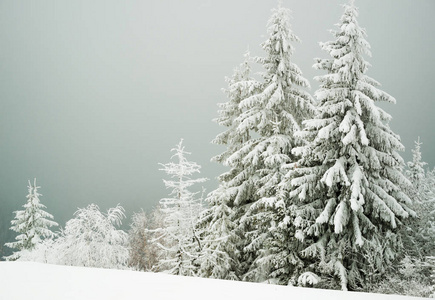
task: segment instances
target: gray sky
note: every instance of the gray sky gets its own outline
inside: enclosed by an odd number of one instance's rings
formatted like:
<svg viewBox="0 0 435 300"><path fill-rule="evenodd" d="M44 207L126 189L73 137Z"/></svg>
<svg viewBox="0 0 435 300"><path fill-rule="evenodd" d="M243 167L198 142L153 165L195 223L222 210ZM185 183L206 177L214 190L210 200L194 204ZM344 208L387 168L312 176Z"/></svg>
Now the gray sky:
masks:
<svg viewBox="0 0 435 300"><path fill-rule="evenodd" d="M227 101L220 89L226 86L224 79L242 60L248 45L253 55L264 55L260 45L267 37L266 23L278 1L189 0L183 1L149 0L122 1L114 0L43 0L37 1L3 0L0 4L0 203L0 232L9 226L12 213L25 202L27 180L36 177L41 187L42 201L62 226L78 208L94 202L104 209L122 203L128 217L140 208L149 209L167 194L162 181L164 175L157 164L169 162L171 148L183 137L188 151L192 152L190 159L204 166L202 175L212 179L206 184L208 192L217 186L215 177L225 170L209 160L224 149L209 142L223 129L210 120L217 116L217 103ZM390 127L400 135L407 150L402 154L406 161L410 159L414 140L420 135L423 142L423 158L433 167L435 163L433 80L435 67L434 50L435 43L434 26L435 0L356 0L360 10L359 24L366 28L373 55L369 60L372 66L368 74L383 84L383 89L397 99L397 105L387 104L381 106L394 117ZM320 50L318 42L333 39L328 29L333 29L343 12L341 5L345 0L284 0L284 5L293 11L292 28L302 41L296 48L294 59L311 83L313 94L318 84L311 79L320 73L312 68L314 57L327 57L327 53Z"/></svg>

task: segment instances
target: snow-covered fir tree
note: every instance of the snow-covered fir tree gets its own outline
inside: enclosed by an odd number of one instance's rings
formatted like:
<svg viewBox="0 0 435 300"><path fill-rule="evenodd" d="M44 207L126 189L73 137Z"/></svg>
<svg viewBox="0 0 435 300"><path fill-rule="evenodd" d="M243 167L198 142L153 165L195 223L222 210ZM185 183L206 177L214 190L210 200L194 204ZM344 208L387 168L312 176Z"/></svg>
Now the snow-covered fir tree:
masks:
<svg viewBox="0 0 435 300"><path fill-rule="evenodd" d="M409 178L415 189L415 190L419 190L422 182L425 176L424 166L428 164L427 163L422 161L421 147L422 143L420 142L420 138L419 136L416 142L415 140L415 147L412 151L413 155L413 160L407 163L408 169L406 173L407 177Z"/></svg>
<svg viewBox="0 0 435 300"><path fill-rule="evenodd" d="M242 110L239 106L240 102L256 92L260 88L260 83L251 77L250 54L246 52L244 61L239 67L235 69L232 77L226 79L228 86L224 91L228 98L227 102L219 104L220 110L218 111L219 117L214 120L220 125L228 128L211 141L215 144L226 146L226 150L211 160L231 167L230 171L224 173L218 177L220 183L219 187L208 195L206 199L209 207L203 214L198 224L203 242L203 250L200 259L200 277L240 280L240 273L239 258L242 235L238 230L236 222L237 217L232 208L245 202L250 197L254 190L253 170L245 168L241 161L227 161L230 157L251 139L249 129L239 130L239 121L238 117L242 114Z"/></svg>
<svg viewBox="0 0 435 300"><path fill-rule="evenodd" d="M279 188L279 183L283 180L284 174L283 166L288 164L292 165L293 157L287 154L291 147L289 136L279 134L278 128L276 128L275 134L264 140L268 145L262 155L264 159L263 168L258 171L257 192L258 200L251 205L240 221L249 238L249 243L245 248L245 252L250 252L255 259L244 276L244 280L280 284L294 283L294 274L302 269L303 264L299 256L300 243L294 236L294 229L292 225L292 209Z"/></svg>
<svg viewBox="0 0 435 300"><path fill-rule="evenodd" d="M423 259L427 256L435 256L435 242L434 238L435 234L435 170L425 172L424 167L428 164L422 160L421 147L423 143L418 138L412 151L413 155L413 159L407 163L408 167L406 174L412 184L408 189L408 193L413 200L412 209L417 213L417 218L407 223L408 227L403 230L402 234L406 249L410 255Z"/></svg>
<svg viewBox="0 0 435 300"><path fill-rule="evenodd" d="M249 262L253 260L243 278L250 281L269 281L287 284L295 267L300 264L297 254L297 248L292 242L292 235L288 217L289 209L278 188L284 174L282 166L293 163L298 159L290 152L293 148L304 144L304 140L294 136L294 133L300 130L302 121L311 116L315 110L311 96L304 89L309 87L309 82L303 77L301 71L292 59L294 48L291 43L299 41L298 37L292 32L290 22L290 10L280 6L272 11L272 15L268 22L268 29L269 37L261 46L266 53L266 57L258 57L254 60L262 65L265 71L261 75L263 80L259 92L241 101L239 107L243 109L243 113L239 118L240 122L239 130L252 130L259 136L252 139L250 144L246 145L233 155L234 158L241 159L245 167L255 170L254 178L255 182L255 195L247 201L247 205L241 208L242 212L239 225L247 238L247 243L244 248L244 259Z"/></svg>
<svg viewBox="0 0 435 300"><path fill-rule="evenodd" d="M185 151L181 140L171 151L175 154L171 157L176 161L165 164L161 164L162 168L161 170L171 177L171 180L164 180L166 188L171 189L170 197L161 199L160 204L162 208L164 226L155 230L158 235L157 242L162 239L166 244L158 243L164 251L164 257L159 262L159 270L165 270L171 274L193 276L197 273L196 261L202 246L195 226L199 216L203 209L202 201L202 197L198 196L198 192L193 192L189 190L194 184L204 182L208 179L206 178L191 178L196 173L200 173L200 165L194 162L188 161L186 155L191 154Z"/></svg>
<svg viewBox="0 0 435 300"><path fill-rule="evenodd" d="M246 127L243 132L239 127L243 110L240 106L241 101L258 92L261 88L261 84L251 76L251 68L250 63L252 60L249 50L244 54L244 61L235 69L232 76L225 79L229 87L223 90L229 100L223 103L219 103L218 118L212 120L221 126L228 127L225 131L217 135L212 143L226 146L226 150L222 153L212 158L213 161L229 166L228 159L246 143L250 138L250 129ZM232 177L231 172L220 175L220 181L226 181L227 177Z"/></svg>
<svg viewBox="0 0 435 300"><path fill-rule="evenodd" d="M24 210L15 211L15 217L11 222L12 226L10 229L18 233L18 235L15 242L7 243L5 245L18 251L6 258L12 260L17 260L20 256L19 252L23 250L31 250L44 239L54 237L54 234L49 227L58 226L57 222L52 221L53 216L44 210L47 207L41 203L39 197L42 195L38 193L39 186L36 185L36 179L34 179L33 186L29 180L28 182L28 189L27 202L23 206Z"/></svg>
<svg viewBox="0 0 435 300"><path fill-rule="evenodd" d="M366 39L366 33L357 22L358 11L352 0L344 8L344 13L337 31L332 31L335 40L321 44L322 49L328 52L331 58L318 60L314 67L328 73L317 78L321 85L315 94L318 101L318 112L313 119L303 122L306 127L298 136L309 141L308 145L294 149L293 154L302 156L300 162L291 169L281 186L290 190L289 197L297 207L294 224L297 238L309 245L302 252L306 257L320 263L311 265L324 275L334 276L340 280L342 289L352 286L363 285L365 279L370 280L374 272L382 273L384 269L395 256L395 250L399 242L395 231L403 219L414 214L408 207L411 202L408 196L403 192L409 182L401 172L404 162L398 152L404 150L399 137L387 126L391 116L375 104L376 100L395 103L395 99L385 92L379 89L379 83L366 75L369 63L365 61L364 55L370 55L370 47ZM374 264L377 270L368 270L369 266Z"/></svg>
<svg viewBox="0 0 435 300"><path fill-rule="evenodd" d="M299 40L291 31L289 20L291 12L287 9L279 6L273 13L268 23L269 38L261 45L266 53L266 57L258 57L254 59L266 70L261 74L262 82L255 81L248 76L238 77L229 85L229 102L224 106L230 111L223 111L227 115L234 117L231 124L219 121L220 125L229 127L227 131L217 137L218 142L227 146L227 151L216 160L232 168L229 172L225 173L219 177L221 183L219 188L209 195L211 214L225 212L232 223L227 223L231 228L237 226L231 238L227 240L226 252L235 262L227 264L233 273L225 272L223 274L233 274L245 280L255 281L276 280L287 283L288 279L282 280L288 264L296 263L297 259L288 253L289 246L286 237L287 223L285 203L279 199L277 187L283 173L281 166L292 162L296 159L291 153L292 147L303 145L303 140L292 135L300 129L302 120L314 112L313 100L303 88L309 87L309 83L302 75L300 70L291 60L294 49L291 43ZM221 136L231 137L222 141ZM210 219L221 220L212 215ZM223 233L221 238L230 237Z"/></svg>
<svg viewBox="0 0 435 300"><path fill-rule="evenodd" d="M428 259L428 256L432 257L432 263L435 259L435 189L435 168L430 171L426 171L422 182L420 188L422 196L420 201L414 205L418 217L418 221L416 223L415 230L419 238L420 254ZM435 283L435 276L433 280Z"/></svg>
<svg viewBox="0 0 435 300"><path fill-rule="evenodd" d="M208 195L206 199L210 207L201 216L197 224L199 235L200 233L202 244L202 250L198 261L199 267L198 274L200 277L233 280L241 280L238 276L239 272L237 264L239 252L238 246L241 241L237 231L237 227L233 219L234 216L231 209L225 200L232 196L225 193L226 186L225 183L221 183L220 187Z"/></svg>

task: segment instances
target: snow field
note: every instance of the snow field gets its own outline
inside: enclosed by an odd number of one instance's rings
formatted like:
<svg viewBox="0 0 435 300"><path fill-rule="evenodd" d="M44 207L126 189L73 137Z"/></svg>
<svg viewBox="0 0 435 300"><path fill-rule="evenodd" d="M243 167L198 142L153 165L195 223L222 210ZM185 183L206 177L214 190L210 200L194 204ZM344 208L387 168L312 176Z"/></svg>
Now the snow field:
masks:
<svg viewBox="0 0 435 300"><path fill-rule="evenodd" d="M372 294L292 287L263 284L177 276L167 274L105 269L63 266L26 262L0 262L0 300L37 300L104 299L187 299L191 300L200 299L236 299L240 300L247 299L312 299L333 300L348 299L357 300L418 299L413 297L390 295Z"/></svg>

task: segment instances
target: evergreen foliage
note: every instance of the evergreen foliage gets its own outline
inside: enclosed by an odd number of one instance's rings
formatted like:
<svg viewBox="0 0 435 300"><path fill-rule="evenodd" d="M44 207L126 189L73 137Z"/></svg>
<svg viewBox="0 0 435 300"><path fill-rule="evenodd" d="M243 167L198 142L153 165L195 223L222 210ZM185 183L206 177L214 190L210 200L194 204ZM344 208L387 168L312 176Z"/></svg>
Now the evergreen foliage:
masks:
<svg viewBox="0 0 435 300"><path fill-rule="evenodd" d="M430 261L424 262L418 259L413 258L406 256L395 266L395 271L390 273L384 280L374 282L369 288L364 290L366 292L385 294L408 295L408 296L433 298L435 290L434 279L431 279L430 272L425 272L429 269L433 270L434 262Z"/></svg>
<svg viewBox="0 0 435 300"><path fill-rule="evenodd" d="M199 270L198 275L202 277L210 278L234 280L241 280L238 276L239 272L238 267L236 263L239 256L239 250L236 245L240 244L241 239L237 233L237 227L233 219L233 214L231 209L227 204L221 190L225 190L225 184L222 184L219 188L208 195L207 198L209 208L202 214L197 226L199 230L203 246L199 260Z"/></svg>
<svg viewBox="0 0 435 300"><path fill-rule="evenodd" d="M413 155L413 160L407 163L408 169L405 173L411 182L414 189L417 193L415 196L418 197L419 195L418 191L419 191L425 177L424 166L428 164L422 161L421 147L422 143L420 140L420 136L415 143L415 147L412 151Z"/></svg>
<svg viewBox="0 0 435 300"><path fill-rule="evenodd" d="M290 207L278 188L284 174L283 166L296 162L297 158L290 152L293 148L304 144L304 140L295 136L294 133L300 130L302 122L305 118L310 117L315 111L313 99L303 88L309 88L309 82L302 76L302 72L292 59L294 51L293 42L298 42L299 38L292 32L290 22L290 11L280 5L272 11L272 15L268 22L268 30L269 38L261 45L267 56L254 59L263 66L264 70L261 74L262 82L258 92L243 100L239 106L243 111L240 120L239 130L252 130L257 135L240 150L235 153L247 168L252 168L254 175L254 195L247 201L246 206L238 208L240 212L239 226L247 241L243 248L244 254L243 259L249 264L243 276L243 280L276 282L287 285L294 271L301 263L297 253L298 248L294 238L289 217Z"/></svg>
<svg viewBox="0 0 435 300"><path fill-rule="evenodd" d="M34 179L33 186L29 180L28 182L28 189L27 202L23 206L24 210L19 211L15 211L15 218L10 222L13 226L9 229L19 233L15 242L7 243L4 246L18 250L18 251L6 258L9 260L17 260L20 256L20 251L25 250L31 250L44 239L54 237L54 233L49 228L53 226L58 226L58 224L50 219L53 219L53 216L45 211L46 206L41 203L39 197L42 195L38 193L39 186L36 185L36 179Z"/></svg>
<svg viewBox="0 0 435 300"><path fill-rule="evenodd" d="M253 59L263 66L265 71L261 75L263 82L258 82L250 78L246 61L242 66L240 73L236 72L229 84L229 101L223 106L225 110L219 112L221 116L218 123L229 128L213 142L227 145L227 151L214 159L232 169L219 177L221 183L219 188L209 195L208 199L211 206L208 216L210 220L221 220L213 214L226 212L229 228L238 228L229 235L225 232L221 232L221 238L227 237L225 249L221 252L226 252L227 272L222 272L224 276L239 277L245 280L256 281L272 280L283 277L288 281L288 264L300 263L294 254L289 253L287 206L279 198L279 192L276 187L281 180L283 173L281 166L295 162L295 157L291 153L292 147L303 145L303 139L293 137L294 132L300 130L302 120L314 112L313 99L302 88L309 87L309 83L302 75L301 71L291 60L294 49L291 43L299 40L291 31L289 20L291 11L280 6L274 11L268 23L269 38L261 45L267 56Z"/></svg>
<svg viewBox="0 0 435 300"><path fill-rule="evenodd" d="M341 18L338 31L332 31L335 40L321 44L322 49L328 52L331 58L318 60L314 67L328 73L316 78L322 84L315 94L318 101L318 112L313 119L304 122L305 129L297 135L310 141L306 146L294 149L293 154L302 156L300 163L288 172L285 186L289 191L289 196L298 207L295 215L296 237L308 245L302 253L307 257L316 259L319 263L310 266L317 268L321 273L332 275L339 279L342 289L363 285L375 275L369 266L376 265L376 273L382 274L396 256L400 242L396 232L402 221L414 213L409 207L411 200L403 191L410 183L401 172L404 162L398 152L405 150L398 135L394 134L387 124L392 117L376 105L376 100L394 103L396 99L379 89L379 83L366 75L369 63L365 61L364 55L370 55L370 45L366 40L366 33L357 22L358 11L351 0L344 8L344 13Z"/></svg>
<svg viewBox="0 0 435 300"><path fill-rule="evenodd" d="M209 194L206 199L209 207L203 214L198 224L203 241L200 272L201 276L223 279L240 280L241 268L241 248L242 234L238 228L237 221L238 215L233 211L233 207L244 204L247 198L251 198L254 183L252 169L248 168L239 160L234 159L233 155L243 147L251 138L249 129L240 130L239 125L242 111L239 107L240 102L254 93L259 87L259 83L250 76L251 69L249 63L250 57L248 51L245 55L245 61L234 72L232 78L227 78L228 88L224 90L229 100L225 103L220 103L219 117L214 120L220 125L227 127L227 130L220 134L213 140L213 144L225 145L226 149L223 153L212 158L212 160L231 167L230 171L219 176L220 185L217 189Z"/></svg>
<svg viewBox="0 0 435 300"><path fill-rule="evenodd" d="M423 167L428 164L422 160L421 146L420 137L415 143L415 147L412 151L413 155L413 160L407 163L408 167L406 174L413 185L408 188L408 192L411 196L413 201L412 206L417 215L417 218L408 223L406 228L402 232L402 236L405 243L406 249L410 255L414 256L419 259L425 259L426 256L435 256L435 170L429 171L425 171Z"/></svg>

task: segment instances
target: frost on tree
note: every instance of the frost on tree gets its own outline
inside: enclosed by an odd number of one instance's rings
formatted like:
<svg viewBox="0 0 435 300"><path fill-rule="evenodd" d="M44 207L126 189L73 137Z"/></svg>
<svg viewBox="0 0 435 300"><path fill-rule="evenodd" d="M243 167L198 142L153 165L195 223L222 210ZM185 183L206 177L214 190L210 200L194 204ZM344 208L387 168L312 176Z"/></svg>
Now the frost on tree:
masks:
<svg viewBox="0 0 435 300"><path fill-rule="evenodd" d="M18 261L27 261L45 263L55 264L59 264L58 256L58 252L56 246L58 245L55 239L48 238L43 240L42 242L37 244L34 248L30 249L24 249L20 251Z"/></svg>
<svg viewBox="0 0 435 300"><path fill-rule="evenodd" d="M412 151L413 155L413 160L407 163L408 167L406 174L413 185L407 189L413 201L412 208L416 213L418 218L409 222L409 226L402 233L403 238L407 251L422 259L427 256L435 256L435 242L434 238L435 234L435 170L425 172L424 166L428 164L422 160L421 145L420 138L418 138Z"/></svg>
<svg viewBox="0 0 435 300"><path fill-rule="evenodd" d="M154 241L158 234L154 229L163 227L162 213L161 212L160 207L156 207L150 214L146 214L143 210L141 212L133 214L129 232L129 266L142 271L159 271L157 267L162 251ZM163 245L165 244L163 239L159 239L159 243Z"/></svg>
<svg viewBox="0 0 435 300"><path fill-rule="evenodd" d="M314 111L312 98L303 88L308 87L309 83L302 75L300 70L291 60L294 49L291 43L299 39L291 32L289 20L289 10L280 6L274 10L268 25L269 38L261 45L267 56L253 59L265 69L261 76L263 80L259 82L249 78L248 73L243 77L234 76L234 80L229 85L229 100L225 106L229 111L219 111L221 121L226 116L232 116L231 122L219 122L219 124L228 127L227 131L217 137L216 142L227 146L227 151L216 160L231 168L229 172L222 174L219 178L221 186L207 197L211 206L208 212L210 220L217 220L211 226L216 226L222 220L215 215L225 213L227 220L225 230L236 226L236 230L231 230L231 236L222 231L221 237L226 243L225 247L219 246L217 254L225 252L229 255L223 260L230 269L222 274L233 274L245 280L260 281L285 277L288 270L284 270L289 262L296 262L293 256L289 255L286 237L287 223L285 202L279 200L277 187L283 173L281 169L282 165L291 163L296 159L291 153L292 148L303 144L302 139L294 138L294 132L299 130L302 121ZM228 137L223 141L222 136ZM215 240L220 240L216 235Z"/></svg>
<svg viewBox="0 0 435 300"><path fill-rule="evenodd" d="M10 222L13 226L9 229L19 233L15 242L7 243L5 245L11 248L19 250L12 255L6 258L10 260L17 260L20 256L19 251L27 250L31 250L45 238L54 238L54 233L48 228L59 225L50 219L53 219L53 216L45 211L46 206L41 203L39 197L42 195L38 193L39 186L36 185L36 179L34 179L33 186L29 180L28 183L28 188L27 203L23 205L24 210L19 211L15 211L15 218Z"/></svg>
<svg viewBox="0 0 435 300"><path fill-rule="evenodd" d="M233 214L231 209L225 201L225 197L229 198L231 196L225 193L226 186L225 183L221 183L220 187L207 196L207 201L210 207L201 216L197 224L201 238L202 246L201 253L198 261L199 267L198 275L207 278L211 278L233 280L241 280L238 276L239 270L236 263L239 256L239 250L237 246L241 243L241 239L237 233L237 227L233 219Z"/></svg>
<svg viewBox="0 0 435 300"><path fill-rule="evenodd" d="M260 83L251 77L250 56L250 52L248 50L244 56L245 59L241 65L237 68L235 68L233 76L225 79L228 84L228 88L223 90L228 98L227 102L218 104L220 109L218 110L219 117L213 120L220 125L228 128L217 136L212 142L213 144L224 145L228 148L222 153L212 158L212 160L223 164L227 166L229 165L228 158L243 146L250 138L250 129L246 127L244 131L239 129L240 119L239 118L243 111L240 107L240 102L258 91L260 87Z"/></svg>
<svg viewBox="0 0 435 300"><path fill-rule="evenodd" d="M418 137L418 139L415 143L415 147L412 151L413 155L413 160L407 163L408 169L406 173L408 177L413 185L414 188L417 192L420 188L420 186L425 176L424 166L428 163L422 161L421 147L422 143L420 141L420 137Z"/></svg>
<svg viewBox="0 0 435 300"><path fill-rule="evenodd" d="M419 187L420 191L420 198L418 202L414 201L414 207L417 213L418 218L414 225L414 230L417 236L420 254L421 256L425 256L428 260L431 256L432 262L435 258L435 187L435 168L431 171L427 171Z"/></svg>
<svg viewBox="0 0 435 300"><path fill-rule="evenodd" d="M132 217L132 224L130 225L130 229L128 233L129 237L129 260L128 265L133 268L143 271L149 271L152 267L152 261L149 249L150 245L150 239L147 230L149 226L149 218L143 210L138 213L134 213Z"/></svg>
<svg viewBox="0 0 435 300"><path fill-rule="evenodd" d="M125 218L124 209L119 205L114 208L110 208L106 214L102 213L96 204L91 204L84 208L79 209L74 213L75 217L67 222L65 227L56 241L55 250L57 253L57 263L66 265L92 267L105 268L126 268L128 259L128 235L123 231L116 228L122 224L122 219Z"/></svg>
<svg viewBox="0 0 435 300"><path fill-rule="evenodd" d="M283 178L284 172L283 166L295 163L298 158L290 152L293 148L304 144L304 140L295 136L295 132L299 131L303 120L312 116L315 110L311 96L304 90L309 87L309 82L303 77L301 71L292 59L294 48L291 43L299 41L298 37L292 32L290 24L290 10L280 6L274 9L268 23L269 38L261 45L267 56L254 59L264 67L260 91L245 99L239 105L243 110L240 120L239 130L252 130L258 135L236 153L240 157L245 167L254 169L255 196L248 200L247 206L241 208L244 212L240 219L240 225L248 241L244 248L245 259L253 261L242 278L251 281L266 281L288 284L293 272L301 263L297 253L297 248L289 220L290 208L287 201L278 187Z"/></svg>
<svg viewBox="0 0 435 300"><path fill-rule="evenodd" d="M349 285L365 284L362 278L369 277L368 267L372 262L377 266L376 272L382 273L386 264L395 257L395 248L398 243L395 231L404 219L413 214L412 210L408 208L410 200L403 190L410 183L401 172L404 162L398 152L405 150L398 135L394 134L387 124L392 117L374 103L378 101L395 103L395 99L385 92L379 89L380 84L366 75L369 63L364 60L364 55L370 55L370 47L365 38L367 33L357 23L357 9L352 1L346 6L337 31L332 32L336 40L320 44L322 49L328 52L331 58L318 60L314 67L328 73L316 78L321 84L315 95L318 101L318 112L313 119L304 122L306 128L299 136L308 140L310 144L294 149L293 154L302 155L302 159L287 175L288 181L287 188L292 190L289 195L298 206L295 221L297 239L310 244L302 253L306 256L320 259L319 269L325 274L335 275L340 279L343 290ZM373 262L368 261L368 257L374 253L378 253Z"/></svg>
<svg viewBox="0 0 435 300"><path fill-rule="evenodd" d="M233 208L244 204L249 198L253 197L254 187L253 169L246 168L240 159L234 159L233 155L243 147L250 139L250 129L240 130L238 117L242 114L242 110L239 106L241 101L256 92L260 84L250 76L251 69L249 63L250 57L248 51L245 55L245 60L234 72L232 78L227 78L228 88L224 90L228 98L227 102L219 104L220 110L218 111L219 117L214 120L220 125L228 128L217 136L212 143L226 146L226 151L212 158L212 160L230 167L230 171L224 173L218 177L220 184L218 188L207 196L206 200L209 206L200 219L198 225L203 243L203 248L200 260L200 275L203 277L236 280L240 279L240 272L239 259L241 240L241 234L238 230L236 221L238 216L233 212Z"/></svg>
<svg viewBox="0 0 435 300"><path fill-rule="evenodd" d="M201 243L195 225L199 216L203 209L202 203L202 199L197 192L193 192L189 190L194 184L204 182L208 179L202 178L193 179L192 176L200 172L200 165L194 162L188 161L186 155L191 154L185 151L181 140L171 151L175 154L171 157L176 161L165 164L161 164L162 168L161 170L171 177L171 180L164 180L166 188L171 189L170 197L161 199L160 204L162 208L163 218L163 227L155 230L158 235L156 241L162 240L165 243L157 243L164 250L164 257L160 261L158 266L160 270L165 270L171 274L193 276L196 274L197 267L196 263L201 247Z"/></svg>

